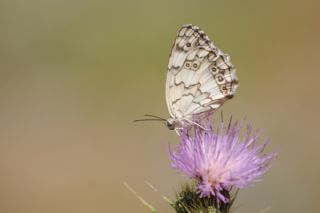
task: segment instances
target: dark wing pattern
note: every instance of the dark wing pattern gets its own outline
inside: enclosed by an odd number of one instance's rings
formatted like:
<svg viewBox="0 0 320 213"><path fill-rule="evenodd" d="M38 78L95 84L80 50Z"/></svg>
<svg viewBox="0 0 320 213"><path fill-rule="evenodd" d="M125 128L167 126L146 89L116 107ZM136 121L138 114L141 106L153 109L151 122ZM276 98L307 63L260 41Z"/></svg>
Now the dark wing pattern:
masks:
<svg viewBox="0 0 320 213"><path fill-rule="evenodd" d="M224 102L232 97L236 91L238 85L238 81L235 73L236 71L235 67L231 64L229 56L225 54L214 45L203 31L199 27L191 25L184 25L179 31L172 48L169 60L166 84L166 99L169 112L172 118L177 119L191 117L189 116L211 110L217 110Z"/></svg>

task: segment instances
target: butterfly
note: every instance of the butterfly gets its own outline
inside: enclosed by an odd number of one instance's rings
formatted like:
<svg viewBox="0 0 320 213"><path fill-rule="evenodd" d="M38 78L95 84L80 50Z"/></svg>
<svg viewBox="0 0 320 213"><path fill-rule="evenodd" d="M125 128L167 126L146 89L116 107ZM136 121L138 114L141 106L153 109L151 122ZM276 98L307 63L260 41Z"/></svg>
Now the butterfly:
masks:
<svg viewBox="0 0 320 213"><path fill-rule="evenodd" d="M233 97L238 86L238 81L236 75L236 70L230 61L230 57L215 46L206 34L197 26L189 24L184 26L179 30L171 50L169 59L166 83L166 101L170 117L166 119L151 115L145 115L155 118L150 120L164 120L166 125L171 130L177 130L192 125L202 126L193 119L205 112L214 112L228 100Z"/></svg>

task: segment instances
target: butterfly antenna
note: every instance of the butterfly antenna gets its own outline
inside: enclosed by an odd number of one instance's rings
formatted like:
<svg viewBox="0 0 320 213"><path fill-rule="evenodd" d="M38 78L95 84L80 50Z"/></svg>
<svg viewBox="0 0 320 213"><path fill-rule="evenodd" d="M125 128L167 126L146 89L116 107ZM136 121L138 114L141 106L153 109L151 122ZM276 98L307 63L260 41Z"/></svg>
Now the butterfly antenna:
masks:
<svg viewBox="0 0 320 213"><path fill-rule="evenodd" d="M135 119L137 120L133 120L133 122L148 121L164 121L161 119Z"/></svg>
<svg viewBox="0 0 320 213"><path fill-rule="evenodd" d="M152 118L138 119L133 121L133 122L148 121L165 121L167 120L158 116L147 114L143 115L146 117L150 117Z"/></svg>
<svg viewBox="0 0 320 213"><path fill-rule="evenodd" d="M165 121L167 120L163 118L158 116L147 114L146 114L143 116L156 118L161 120Z"/></svg>

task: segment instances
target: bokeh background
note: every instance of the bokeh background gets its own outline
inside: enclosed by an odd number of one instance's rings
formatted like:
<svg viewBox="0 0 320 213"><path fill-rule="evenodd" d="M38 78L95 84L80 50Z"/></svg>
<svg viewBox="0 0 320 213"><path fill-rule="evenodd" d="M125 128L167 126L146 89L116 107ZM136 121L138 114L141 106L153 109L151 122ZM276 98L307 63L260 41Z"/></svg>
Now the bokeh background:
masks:
<svg viewBox="0 0 320 213"><path fill-rule="evenodd" d="M200 25L219 48L231 55L232 62L237 66L240 85L236 97L223 106L225 116L233 115L237 120L244 117L256 127L264 129L262 138L271 138L272 142L268 150L277 150L279 156L270 172L264 177L264 181L241 191L236 204L238 213L258 212L268 207L271 213L319 212L320 169L319 116L320 101L319 96L320 2L315 0L224 1L212 0L191 1L173 0L138 0L134 1L98 0L51 0L0 0L0 213L63 213L150 212L124 187L123 182L127 182L143 197L162 212L173 212L161 198L161 194L173 198L175 192L186 179L170 168L166 150L167 145L177 143L178 137L159 123L131 123L146 113L167 117L164 90L168 57L173 40L181 25L191 23ZM150 181L159 191L154 193L144 182Z"/></svg>

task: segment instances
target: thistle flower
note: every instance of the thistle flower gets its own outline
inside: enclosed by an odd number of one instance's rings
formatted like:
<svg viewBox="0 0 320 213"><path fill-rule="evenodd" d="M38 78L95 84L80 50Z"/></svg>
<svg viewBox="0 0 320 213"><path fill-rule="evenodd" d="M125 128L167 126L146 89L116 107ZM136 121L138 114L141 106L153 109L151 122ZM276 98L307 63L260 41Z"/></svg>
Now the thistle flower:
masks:
<svg viewBox="0 0 320 213"><path fill-rule="evenodd" d="M268 143L267 141L259 145L256 144L260 132L253 134L251 126L248 126L243 138L240 134L243 125L237 122L233 123L230 121L226 127L222 122L219 128L215 132L208 118L202 125L209 130L205 130L201 127L195 126L181 130L180 143L175 150L170 149L171 166L196 181L196 190L200 198L204 198L215 197L218 207L221 203L231 203L229 192L234 188L243 188L247 186L251 183L258 180L270 167L270 161L274 158L274 153L268 154L263 154L264 149Z"/></svg>

